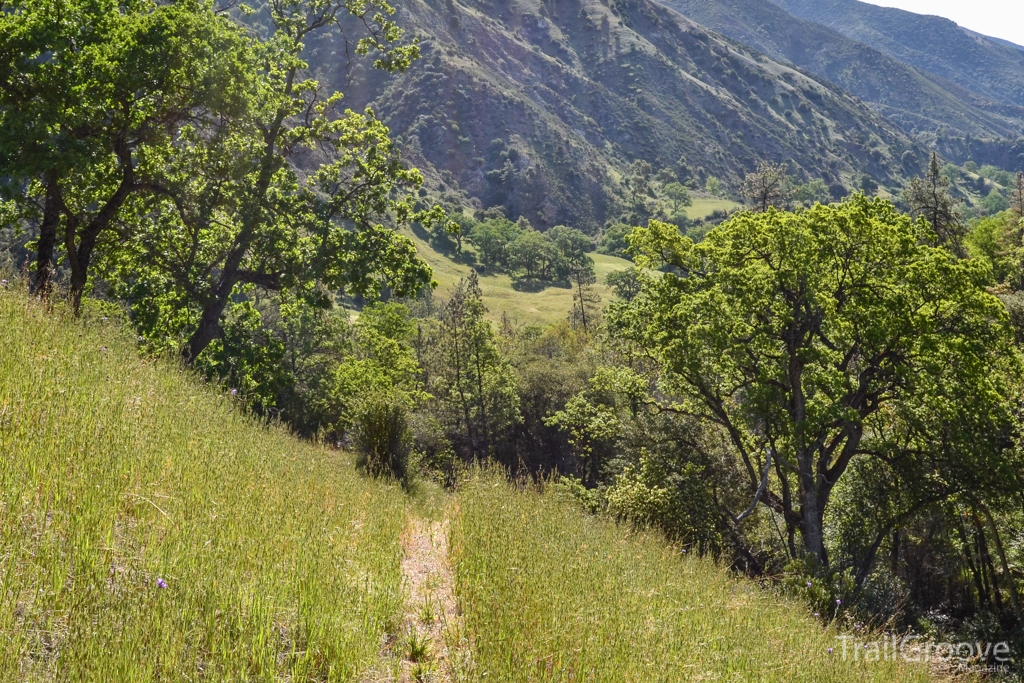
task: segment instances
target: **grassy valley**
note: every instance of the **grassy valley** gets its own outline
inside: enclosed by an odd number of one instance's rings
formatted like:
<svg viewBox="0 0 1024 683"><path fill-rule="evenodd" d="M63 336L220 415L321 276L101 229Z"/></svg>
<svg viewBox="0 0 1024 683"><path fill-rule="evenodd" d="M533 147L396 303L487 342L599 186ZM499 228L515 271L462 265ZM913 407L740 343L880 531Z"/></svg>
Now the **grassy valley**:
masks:
<svg viewBox="0 0 1024 683"><path fill-rule="evenodd" d="M436 295L444 300L455 286L474 271L478 273L484 302L488 309L489 319L497 323L505 316L515 324L545 326L565 320L573 306L573 291L568 282L556 283L545 283L538 287L516 282L509 274L476 267L478 259L477 249L470 243L465 243L463 254L457 254L451 249L440 251L424 232L410 230L406 233L415 243L419 254L433 269L434 279L438 284ZM628 260L605 254L593 252L587 256L593 261L596 278L594 290L605 305L616 296L605 281L610 273L627 269L635 265ZM705 219L714 213L735 211L740 205L730 200L697 195L685 213L692 219Z"/></svg>

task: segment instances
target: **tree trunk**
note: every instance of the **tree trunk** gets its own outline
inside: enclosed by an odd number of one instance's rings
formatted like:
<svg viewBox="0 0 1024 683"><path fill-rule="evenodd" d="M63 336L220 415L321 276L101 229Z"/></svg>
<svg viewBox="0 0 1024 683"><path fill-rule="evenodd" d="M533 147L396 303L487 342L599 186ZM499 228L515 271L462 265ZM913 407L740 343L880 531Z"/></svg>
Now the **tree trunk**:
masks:
<svg viewBox="0 0 1024 683"><path fill-rule="evenodd" d="M803 521L803 535L805 551L823 567L827 567L827 557L825 552L823 531L824 503L817 488L810 455L803 456L800 463L801 471L800 475L801 513Z"/></svg>
<svg viewBox="0 0 1024 683"><path fill-rule="evenodd" d="M220 337L223 333L220 320L227 303L226 296L223 300L218 296L208 303L204 308L197 328L182 350L182 355L185 361L190 364L216 339Z"/></svg>
<svg viewBox="0 0 1024 683"><path fill-rule="evenodd" d="M56 176L54 172L47 172L46 177L46 191L43 217L37 242L36 271L35 293L44 298L48 296L51 290L54 271L54 261L57 233L60 221L60 209L61 205Z"/></svg>
<svg viewBox="0 0 1024 683"><path fill-rule="evenodd" d="M1011 572L999 531L994 519L990 512L987 508L983 507L982 511L992 530L997 551L1003 573L1006 578L1008 583L1010 599L1018 625L1024 624L1024 617L1022 614L1020 598L1015 581Z"/></svg>

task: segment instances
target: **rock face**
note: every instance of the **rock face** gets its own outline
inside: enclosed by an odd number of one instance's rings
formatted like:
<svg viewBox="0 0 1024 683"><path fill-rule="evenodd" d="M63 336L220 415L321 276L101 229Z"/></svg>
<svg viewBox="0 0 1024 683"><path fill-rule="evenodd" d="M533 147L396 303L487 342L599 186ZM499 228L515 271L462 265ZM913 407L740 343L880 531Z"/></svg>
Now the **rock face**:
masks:
<svg viewBox="0 0 1024 683"><path fill-rule="evenodd" d="M346 93L348 107L371 106L388 123L410 160L426 170L432 185L487 208L501 206L510 217L524 216L541 229L564 223L592 232L620 213L621 182L633 161L643 159L685 181L715 176L732 185L761 160L786 161L800 178L822 178L831 184L864 173L889 186L918 169L927 152L901 128L828 81L781 62L706 29L665 6L646 0L405 0L398 13L399 22L422 43L424 57L405 75L385 76L346 56L345 44L338 35L312 47L311 63Z"/></svg>

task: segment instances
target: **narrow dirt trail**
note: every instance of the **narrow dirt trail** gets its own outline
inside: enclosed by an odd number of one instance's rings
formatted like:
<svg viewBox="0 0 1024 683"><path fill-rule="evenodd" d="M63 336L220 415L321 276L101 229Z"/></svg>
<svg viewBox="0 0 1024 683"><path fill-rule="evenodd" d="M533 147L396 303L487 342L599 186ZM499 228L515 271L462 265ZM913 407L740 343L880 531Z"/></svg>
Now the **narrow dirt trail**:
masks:
<svg viewBox="0 0 1024 683"><path fill-rule="evenodd" d="M452 572L448 556L448 521L431 521L411 516L402 539L404 554L402 569L406 592L406 599L403 622L393 649L394 655L401 658L398 683L416 683L420 681L431 681L439 683L454 683L458 652L452 646L459 641L459 619Z"/></svg>

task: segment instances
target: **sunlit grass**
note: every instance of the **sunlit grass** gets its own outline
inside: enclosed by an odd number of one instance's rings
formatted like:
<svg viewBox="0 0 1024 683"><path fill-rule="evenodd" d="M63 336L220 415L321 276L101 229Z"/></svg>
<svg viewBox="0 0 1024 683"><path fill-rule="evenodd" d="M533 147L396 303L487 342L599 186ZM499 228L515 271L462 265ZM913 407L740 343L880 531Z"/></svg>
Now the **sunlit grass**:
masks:
<svg viewBox="0 0 1024 683"><path fill-rule="evenodd" d="M520 325L550 325L567 319L573 306L573 290L563 283L544 287L536 291L523 291L517 290L511 277L503 273L483 273L479 280L484 302L488 309L488 317L493 321L501 321L503 313ZM414 239L420 257L430 264L434 271L434 280L439 284L434 295L441 299L447 299L460 280L469 276L474 271L471 266L458 262L434 249L430 244L410 232L409 236ZM602 306L614 299L613 291L604 283L609 273L626 269L634 265L628 260L591 252L597 278L594 291L602 300ZM472 247L467 245L467 251L472 252Z"/></svg>
<svg viewBox="0 0 1024 683"><path fill-rule="evenodd" d="M517 493L495 479L485 477L467 485L460 494L459 513L453 525L453 552L457 591L463 611L465 641L472 644L472 658L464 677L474 681L763 681L823 683L845 681L889 683L928 680L927 671L905 665L843 662L835 633L821 627L800 604L789 603L723 571L708 560L680 557L657 538L627 534L622 528L584 516L553 494Z"/></svg>
<svg viewBox="0 0 1024 683"><path fill-rule="evenodd" d="M377 660L383 636L395 627L402 604L399 536L406 520L406 501L401 489L360 479L347 456L303 444L279 430L262 428L239 416L230 399L192 381L169 362L141 362L131 341L97 316L78 324L47 313L18 292L0 290L0 681L352 681Z"/></svg>

